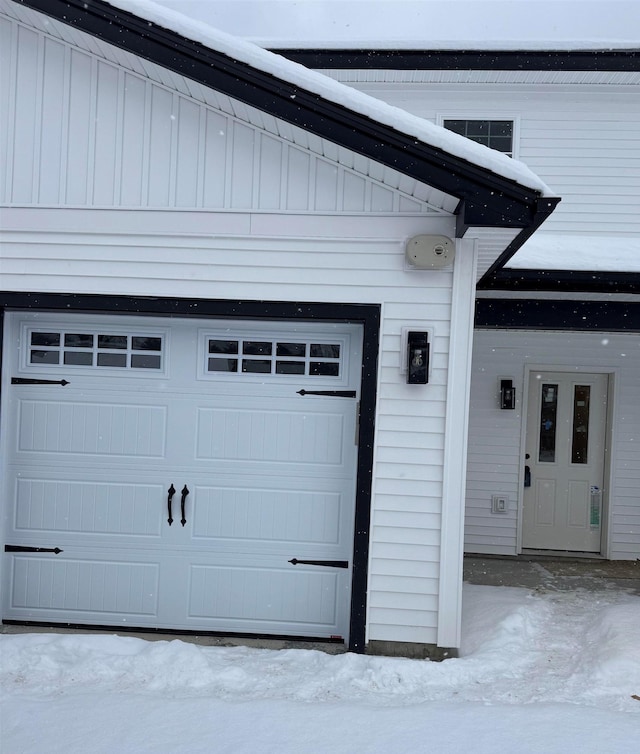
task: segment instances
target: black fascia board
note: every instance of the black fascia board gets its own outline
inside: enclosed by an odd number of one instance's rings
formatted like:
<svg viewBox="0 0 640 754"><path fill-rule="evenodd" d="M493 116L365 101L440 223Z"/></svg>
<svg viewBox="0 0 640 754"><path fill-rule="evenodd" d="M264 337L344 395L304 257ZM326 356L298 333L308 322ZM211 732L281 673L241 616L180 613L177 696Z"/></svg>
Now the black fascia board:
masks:
<svg viewBox="0 0 640 754"><path fill-rule="evenodd" d="M640 302L602 301L582 301L567 299L500 299L480 298L475 301L475 328L489 330L511 330L584 331L617 332L640 332Z"/></svg>
<svg viewBox="0 0 640 754"><path fill-rule="evenodd" d="M540 50L461 50L395 49L329 49L271 48L273 52L313 69L372 70L406 70L545 71L592 71L635 72L640 70L640 49Z"/></svg>
<svg viewBox="0 0 640 754"><path fill-rule="evenodd" d="M514 255L527 239L531 237L540 226L554 210L560 200L559 198L548 198L540 200L537 206L537 211L532 223L518 234L478 281L477 288L480 289L485 285L488 280L492 280L495 275L499 270L503 269L505 265ZM465 229L460 227L461 219L461 215L457 216L457 235L462 236Z"/></svg>
<svg viewBox="0 0 640 754"><path fill-rule="evenodd" d="M444 151L286 81L99 0L13 0L24 5L211 88L376 161L459 199L458 212L464 207L463 223L468 226L527 228L536 223L540 193L453 154Z"/></svg>
<svg viewBox="0 0 640 754"><path fill-rule="evenodd" d="M491 275L484 275L478 286L478 290L499 290L545 292L584 292L616 294L640 294L640 273L605 271L522 269L504 267L497 270Z"/></svg>

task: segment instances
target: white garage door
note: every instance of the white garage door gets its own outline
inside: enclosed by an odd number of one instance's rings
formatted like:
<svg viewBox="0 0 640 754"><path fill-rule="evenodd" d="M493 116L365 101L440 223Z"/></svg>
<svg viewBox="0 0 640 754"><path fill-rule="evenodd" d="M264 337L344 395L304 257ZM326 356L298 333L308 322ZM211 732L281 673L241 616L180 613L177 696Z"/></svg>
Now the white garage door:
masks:
<svg viewBox="0 0 640 754"><path fill-rule="evenodd" d="M9 620L344 638L348 633L355 489L357 392L361 367L361 333L358 325L188 320L15 313L7 315L3 385L2 442L7 513L3 583L4 619Z"/></svg>

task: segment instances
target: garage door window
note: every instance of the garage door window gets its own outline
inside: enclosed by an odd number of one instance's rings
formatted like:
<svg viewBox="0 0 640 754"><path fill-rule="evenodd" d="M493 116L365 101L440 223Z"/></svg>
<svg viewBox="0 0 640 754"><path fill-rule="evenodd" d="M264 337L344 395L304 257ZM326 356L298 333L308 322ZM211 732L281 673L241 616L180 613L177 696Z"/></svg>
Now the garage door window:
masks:
<svg viewBox="0 0 640 754"><path fill-rule="evenodd" d="M341 372L341 343L320 343L295 341L226 339L208 338L207 371L211 373L236 373L339 377Z"/></svg>
<svg viewBox="0 0 640 754"><path fill-rule="evenodd" d="M101 368L162 370L163 340L161 336L149 336L137 334L116 334L100 332L31 331L29 335L29 364L34 365Z"/></svg>

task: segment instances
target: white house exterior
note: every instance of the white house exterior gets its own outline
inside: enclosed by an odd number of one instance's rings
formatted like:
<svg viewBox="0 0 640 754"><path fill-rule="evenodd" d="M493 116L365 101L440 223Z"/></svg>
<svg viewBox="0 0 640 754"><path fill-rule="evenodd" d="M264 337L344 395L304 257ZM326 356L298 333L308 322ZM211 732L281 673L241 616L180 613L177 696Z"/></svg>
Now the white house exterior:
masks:
<svg viewBox="0 0 640 754"><path fill-rule="evenodd" d="M637 236L637 182L594 135L602 117L629 159L640 151L632 120L638 108L638 66L617 70L619 51L610 52L605 69L561 74L556 70L493 70L487 58L461 63L389 60L388 50L366 50L367 68L348 49L349 65L318 44L280 44L277 56L192 22L203 5L163 3L0 0L2 72L0 293L4 319L0 445L4 499L3 621L333 639L355 650L444 657L459 645L463 551L514 555L531 548L523 503L526 465L539 492L551 481L525 460L527 411L538 417L528 385L568 384L576 404L599 394L602 453L599 485L589 478L568 479L572 490L589 490L587 526L580 547L536 540L534 550L577 550L618 558L639 557L637 411L638 316L629 275L614 276L620 293L606 298L593 282L582 282L561 296L539 290L547 281L518 262L545 231L567 253L573 236L616 236L633 251ZM511 120L515 153L553 188L523 166L438 127L447 119ZM410 331L429 338L428 384L407 384L407 346ZM567 445L590 470L596 440L590 439L587 465L572 417ZM515 387L515 409L499 409L502 380ZM591 193L584 192L583 160L589 160ZM559 312L553 325L539 314Z"/></svg>
<svg viewBox="0 0 640 754"><path fill-rule="evenodd" d="M338 78L437 123L449 118L513 121L515 153L563 197L555 213L505 267L479 282L472 376L465 540L466 552L501 555L546 551L589 554L615 559L637 559L640 555L640 451L637 441L640 344L638 300L640 267L640 189L637 178L640 155L640 77L637 52L602 64L615 70L573 71L424 71L407 73L347 70L338 74ZM532 428L540 418L540 397L529 386L558 383L549 373L571 373L571 381L562 387L562 397L575 396L575 385L590 385L597 375L605 375L607 391L598 399L606 404L598 419L592 415L590 431L604 433L578 465L597 463L586 476L571 460L563 470L560 455L532 469L540 439ZM501 410L498 396L501 379L511 380L516 392L515 410ZM495 495L507 501L498 512L492 507ZM567 405L569 424L580 414ZM530 488L525 486L526 466L533 474ZM570 454L573 438L566 435L565 452ZM572 468L579 476L566 477Z"/></svg>
<svg viewBox="0 0 640 754"><path fill-rule="evenodd" d="M508 256L551 213L558 199L525 167L258 48L142 3L2 1L2 240L0 268L4 328L1 438L4 496L3 621L315 638L345 642L352 650L444 655L459 645L466 432L475 282L500 256Z"/></svg>
<svg viewBox="0 0 640 754"><path fill-rule="evenodd" d="M640 448L638 441L640 227L638 169L640 158L640 53L632 32L640 21L640 6L634 2L597 3L489 2L482 3L400 3L384 21L387 41L368 42L384 24L372 11L351 43L347 39L357 4L349 3L329 44L314 46L301 24L283 24L281 16L262 26L260 42L354 87L436 123L511 123L512 143L508 151L526 163L563 198L545 225L501 268L495 267L478 282L471 393L465 527L466 552L507 556L543 552L636 560L640 555ZM504 380L516 390L513 409L501 409L500 388ZM231 29L237 21L217 4L219 18ZM420 28L429 38L428 49L417 43ZM255 39L259 34L257 22L246 33ZM384 14L391 4L379 3Z"/></svg>

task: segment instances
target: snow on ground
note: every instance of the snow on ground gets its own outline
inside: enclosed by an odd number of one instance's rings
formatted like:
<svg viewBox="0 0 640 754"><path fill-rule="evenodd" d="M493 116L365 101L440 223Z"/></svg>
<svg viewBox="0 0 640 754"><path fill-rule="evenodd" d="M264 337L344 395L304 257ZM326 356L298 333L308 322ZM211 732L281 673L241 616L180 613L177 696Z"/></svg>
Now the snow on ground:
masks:
<svg viewBox="0 0 640 754"><path fill-rule="evenodd" d="M180 640L160 641L88 633L4 635L0 637L0 751L4 754L59 753L72 754L197 754L201 752L220 754L369 754L518 752L624 754L637 750L640 727L640 677L640 597L618 591L536 592L518 588L465 585L462 657L440 663L350 654L330 655L310 649L267 650L242 647L200 647Z"/></svg>

